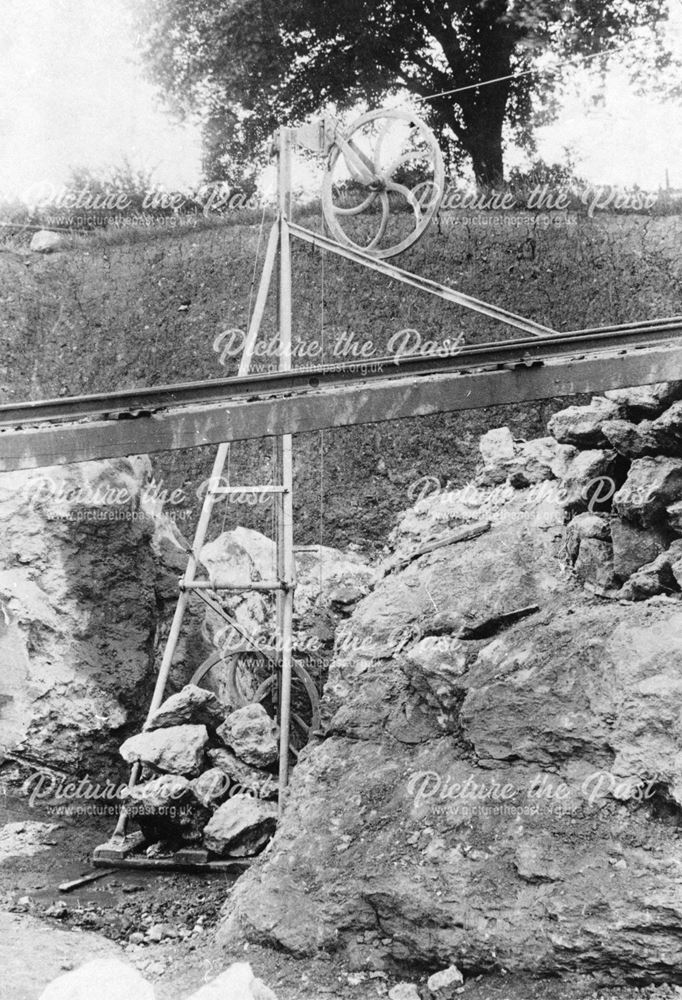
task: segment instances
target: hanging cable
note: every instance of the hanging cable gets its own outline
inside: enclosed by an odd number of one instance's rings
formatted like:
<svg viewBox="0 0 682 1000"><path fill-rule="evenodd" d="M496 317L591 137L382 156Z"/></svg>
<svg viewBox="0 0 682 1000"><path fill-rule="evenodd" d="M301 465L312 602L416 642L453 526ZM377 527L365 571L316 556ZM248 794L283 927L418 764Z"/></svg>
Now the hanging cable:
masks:
<svg viewBox="0 0 682 1000"><path fill-rule="evenodd" d="M247 310L247 320L246 329L248 330L250 325L252 305L257 273L258 263L264 228L265 216L266 208L264 203L263 207L259 229L252 277L249 290Z"/></svg>
<svg viewBox="0 0 682 1000"><path fill-rule="evenodd" d="M320 429L320 487L319 510L319 531L318 554L319 588L320 596L322 592L322 552L324 521L324 431ZM321 322L320 326L321 344L321 359L323 364L325 359L325 250L320 247L321 257Z"/></svg>
<svg viewBox="0 0 682 1000"><path fill-rule="evenodd" d="M568 63L561 63L557 68L544 70L538 69L531 69L490 79L435 93L421 96L413 95L413 99L417 101L428 101L453 94L459 93L509 80L519 79L529 75L551 76L559 74ZM580 57L579 61L588 62L599 57L606 57L620 53L630 48L632 43L610 49L587 56Z"/></svg>

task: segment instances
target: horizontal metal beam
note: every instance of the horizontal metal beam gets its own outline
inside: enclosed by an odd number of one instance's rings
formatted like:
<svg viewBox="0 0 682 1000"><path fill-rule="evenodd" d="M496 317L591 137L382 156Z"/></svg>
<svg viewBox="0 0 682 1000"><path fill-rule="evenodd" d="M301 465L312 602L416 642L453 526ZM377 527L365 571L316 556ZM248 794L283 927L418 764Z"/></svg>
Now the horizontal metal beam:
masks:
<svg viewBox="0 0 682 1000"><path fill-rule="evenodd" d="M682 378L682 345L664 344L624 352L623 348L596 355L553 357L544 362L533 360L487 370L456 370L365 379L355 378L339 384L321 384L248 396L243 394L203 403L163 408L129 419L93 419L70 423L41 423L38 427L6 428L0 432L0 470L43 467L58 464L187 448L226 442L413 417L592 392Z"/></svg>
<svg viewBox="0 0 682 1000"><path fill-rule="evenodd" d="M0 406L0 428L62 420L72 421L82 418L109 419L135 419L174 406L205 405L284 392L302 392L310 388L329 387L361 381L379 381L393 375L411 377L442 373L471 371L485 367L513 366L579 354L586 355L609 350L629 351L682 338L682 317L617 327L582 331L545 338L530 337L462 347L444 356L422 355L385 356L357 361L352 358L346 362L261 374L156 387L122 390L116 392Z"/></svg>

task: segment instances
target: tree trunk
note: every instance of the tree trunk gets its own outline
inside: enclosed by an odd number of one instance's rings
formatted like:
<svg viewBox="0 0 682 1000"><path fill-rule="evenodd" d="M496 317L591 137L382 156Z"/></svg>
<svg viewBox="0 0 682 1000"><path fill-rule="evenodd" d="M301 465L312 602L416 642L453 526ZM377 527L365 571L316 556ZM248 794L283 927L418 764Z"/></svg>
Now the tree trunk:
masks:
<svg viewBox="0 0 682 1000"><path fill-rule="evenodd" d="M468 117L469 121L464 125L457 120L451 108L444 109L434 108L436 116L441 118L442 126L447 126L453 134L455 141L471 159L476 183L479 187L495 187L500 185L504 178L504 169L502 145L502 135L504 116L486 109L487 113L480 113L476 108L472 114L468 107L464 117Z"/></svg>
<svg viewBox="0 0 682 1000"><path fill-rule="evenodd" d="M502 145L502 123L493 122L483 119L476 123L476 128L469 127L461 141L464 147L471 158L476 182L480 187L497 187L503 182L504 173Z"/></svg>

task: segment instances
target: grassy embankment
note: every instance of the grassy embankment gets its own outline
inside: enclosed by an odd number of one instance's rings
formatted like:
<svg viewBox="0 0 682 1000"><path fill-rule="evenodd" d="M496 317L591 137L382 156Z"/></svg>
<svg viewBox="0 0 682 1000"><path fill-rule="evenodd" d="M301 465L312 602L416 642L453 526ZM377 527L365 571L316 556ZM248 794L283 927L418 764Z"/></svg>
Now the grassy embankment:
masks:
<svg viewBox="0 0 682 1000"><path fill-rule="evenodd" d="M222 330L245 328L258 236L258 225L222 225L176 233L170 230L75 238L65 250L45 258L6 244L0 254L0 333L5 355L0 371L0 395L3 400L23 400L223 376L236 370L236 359L223 365L212 344ZM682 311L681 217L583 217L544 229L531 215L515 216L520 225L500 224L492 217L448 214L436 230L397 261L402 266L561 330L674 314ZM487 428L508 422L519 437L541 434L557 400L522 407L506 407L325 432L298 436L295 444L296 534L298 543L381 543L399 510L411 503L411 485L425 476L464 484L475 469L477 439ZM396 332L414 327L424 340L439 341L464 334L468 343L508 336L497 324L336 258L324 258L324 297L321 253L300 244L294 252L294 334L296 343L324 342L326 361L353 361L350 353L333 356L333 345L344 332L358 344L370 342L378 357ZM184 489L188 499L178 509L196 509L196 488L209 473L212 448L155 456L155 467L165 490ZM263 481L271 448L267 442L250 442L234 448L231 481ZM239 505L218 520L218 527L242 523L268 531L269 514ZM266 341L276 332L274 311L270 302L263 331ZM320 360L299 354L300 365ZM274 358L260 358L260 365L274 367ZM189 520L178 521L189 532Z"/></svg>

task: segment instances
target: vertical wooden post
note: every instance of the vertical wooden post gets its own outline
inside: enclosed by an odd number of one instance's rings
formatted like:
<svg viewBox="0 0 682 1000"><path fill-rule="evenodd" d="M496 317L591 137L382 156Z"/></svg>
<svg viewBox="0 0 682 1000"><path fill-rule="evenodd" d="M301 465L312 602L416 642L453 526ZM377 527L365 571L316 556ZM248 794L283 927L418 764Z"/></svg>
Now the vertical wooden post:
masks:
<svg viewBox="0 0 682 1000"><path fill-rule="evenodd" d="M284 488L278 508L278 543L277 548L278 576L287 586L277 594L277 615L278 637L281 647L280 705L279 710L280 741L279 780L279 813L282 813L289 774L289 743L291 700L293 603L295 576L293 545L293 501L292 494L293 480L292 435L283 435L278 442L278 463L281 475L281 484ZM279 370L291 370L292 348L292 281L289 225L292 199L291 188L292 131L284 126L279 133L279 167L278 184L280 233L279 238Z"/></svg>

